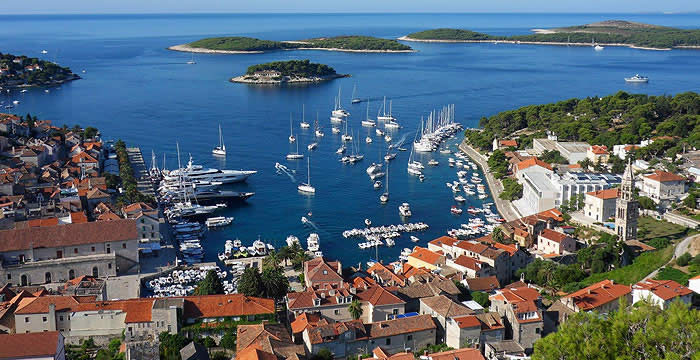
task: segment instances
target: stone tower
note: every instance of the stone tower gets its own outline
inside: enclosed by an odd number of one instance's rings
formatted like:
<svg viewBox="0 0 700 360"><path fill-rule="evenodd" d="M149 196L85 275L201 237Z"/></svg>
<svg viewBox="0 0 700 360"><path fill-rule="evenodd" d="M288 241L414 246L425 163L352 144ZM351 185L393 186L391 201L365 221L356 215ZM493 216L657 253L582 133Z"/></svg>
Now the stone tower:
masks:
<svg viewBox="0 0 700 360"><path fill-rule="evenodd" d="M628 159L628 163L622 179L620 190L620 195L616 202L616 206L615 229L618 236L618 240L624 242L624 241L636 239L639 213L639 204L634 198L634 192L635 188L634 181L634 175L630 161Z"/></svg>

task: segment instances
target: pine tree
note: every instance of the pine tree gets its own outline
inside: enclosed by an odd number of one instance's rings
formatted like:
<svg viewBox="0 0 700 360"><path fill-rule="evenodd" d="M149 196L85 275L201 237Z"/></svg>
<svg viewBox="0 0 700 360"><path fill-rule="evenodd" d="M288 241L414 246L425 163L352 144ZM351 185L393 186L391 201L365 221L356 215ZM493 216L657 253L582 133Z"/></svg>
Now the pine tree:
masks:
<svg viewBox="0 0 700 360"><path fill-rule="evenodd" d="M224 294L224 288L220 278L214 270L209 270L206 275L204 279L198 283L197 289L195 291L195 295L203 295Z"/></svg>
<svg viewBox="0 0 700 360"><path fill-rule="evenodd" d="M263 296L264 292L261 276L259 272L256 267L247 267L244 271L240 278L238 285L238 292L247 296L254 296L258 297Z"/></svg>

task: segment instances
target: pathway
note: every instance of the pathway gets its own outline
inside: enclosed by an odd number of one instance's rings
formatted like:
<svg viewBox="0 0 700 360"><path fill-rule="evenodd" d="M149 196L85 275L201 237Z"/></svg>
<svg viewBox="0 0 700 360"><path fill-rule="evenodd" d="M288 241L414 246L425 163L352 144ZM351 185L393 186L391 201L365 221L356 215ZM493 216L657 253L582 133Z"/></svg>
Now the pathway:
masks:
<svg viewBox="0 0 700 360"><path fill-rule="evenodd" d="M646 279L654 278L660 269L669 265L677 258L687 252L690 245L692 243L695 241L700 241L700 234L695 234L697 235L692 235L685 238L675 247L673 256L668 262L645 277L643 280L648 280Z"/></svg>
<svg viewBox="0 0 700 360"><path fill-rule="evenodd" d="M146 195L155 196L154 190L149 178L149 174L144 161L141 150L137 146L132 148L128 148L126 149L129 161L133 169L134 177L137 182L137 190L142 193Z"/></svg>
<svg viewBox="0 0 700 360"><path fill-rule="evenodd" d="M459 149L479 165L483 171L493 198L497 208L502 217L507 221L515 220L521 217L515 209L510 201L500 199L499 196L502 191L503 193L503 187L501 181L497 180L489 170L486 157L479 153L474 149L463 141L459 146Z"/></svg>

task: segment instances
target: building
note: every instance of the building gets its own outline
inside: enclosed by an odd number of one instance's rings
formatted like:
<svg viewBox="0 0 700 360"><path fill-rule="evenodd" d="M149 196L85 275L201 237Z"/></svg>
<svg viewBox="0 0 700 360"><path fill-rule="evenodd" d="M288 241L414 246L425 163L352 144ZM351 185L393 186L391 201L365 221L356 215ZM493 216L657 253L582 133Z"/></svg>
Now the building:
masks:
<svg viewBox="0 0 700 360"><path fill-rule="evenodd" d="M464 279L461 283L465 285L465 287L471 291L479 291L483 292L490 293L500 288L499 280L494 276L488 276L490 277L476 278L472 278Z"/></svg>
<svg viewBox="0 0 700 360"><path fill-rule="evenodd" d="M494 276L496 272L491 266L474 258L463 255L461 255L455 259L447 259L447 266L456 270L462 274L462 278L473 278Z"/></svg>
<svg viewBox="0 0 700 360"><path fill-rule="evenodd" d="M236 359L243 360L280 360L284 359L297 360L306 359L305 345L295 344L285 326L281 324L272 324L264 322L259 324L237 326L236 349Z"/></svg>
<svg viewBox="0 0 700 360"><path fill-rule="evenodd" d="M620 196L617 198L616 203L615 230L618 236L619 241L625 242L629 240L635 240L637 236L637 232L639 212L639 203L634 197L635 182L633 171L629 160L624 174L620 188Z"/></svg>
<svg viewBox="0 0 700 360"><path fill-rule="evenodd" d="M588 143L582 142L562 142L557 140L555 136L548 136L548 139L533 139L533 151L539 155L546 151L558 151L560 155L567 159L569 163L577 163L587 157L587 151L590 146Z"/></svg>
<svg viewBox="0 0 700 360"><path fill-rule="evenodd" d="M587 150L586 157L590 160L592 164L597 165L595 164L600 164L604 165L608 163L609 159L609 154L607 146L603 145L602 146L596 145L591 145Z"/></svg>
<svg viewBox="0 0 700 360"><path fill-rule="evenodd" d="M533 348L535 341L541 338L544 330L544 322L543 313L540 308L542 299L538 291L529 287L514 287L512 288L505 288L497 291L496 294L489 297L491 301L491 311L496 312L507 320L507 335L517 342L528 352Z"/></svg>
<svg viewBox="0 0 700 360"><path fill-rule="evenodd" d="M353 319L348 310L348 305L352 302L355 297L356 289L352 287L348 288L315 290L308 289L302 292L292 292L287 294L287 310L296 317L305 312L316 312L320 313L322 317L334 321L347 321Z"/></svg>
<svg viewBox="0 0 700 360"><path fill-rule="evenodd" d="M544 254L554 254L561 255L565 253L565 252L572 253L576 251L576 241L566 234L549 229L544 229L540 234L538 238L538 244L537 246L538 250Z"/></svg>
<svg viewBox="0 0 700 360"><path fill-rule="evenodd" d="M321 288L325 289L330 288L341 288L344 284L344 280L342 276L342 264L338 261L327 261L322 257L318 257L311 260L304 262L303 270L305 286L310 289L317 289Z"/></svg>
<svg viewBox="0 0 700 360"><path fill-rule="evenodd" d="M515 359L524 360L529 359L523 347L517 342L513 340L505 340L497 342L489 342L485 344L484 357L488 360L508 360Z"/></svg>
<svg viewBox="0 0 700 360"><path fill-rule="evenodd" d="M416 312L420 311L420 299L434 296L443 295L455 300L461 293L453 281L436 274L428 273L422 273L413 275L408 278L409 283L407 286L401 287L395 290L396 295L406 302L405 312Z"/></svg>
<svg viewBox="0 0 700 360"><path fill-rule="evenodd" d="M362 320L367 323L388 320L396 317L405 313L405 308L406 302L387 290L381 286L376 285L357 292L356 296L361 302L363 306Z"/></svg>
<svg viewBox="0 0 700 360"><path fill-rule="evenodd" d="M697 294L700 294L700 275L699 275L689 279L689 281L688 288Z"/></svg>
<svg viewBox="0 0 700 360"><path fill-rule="evenodd" d="M621 190L617 188L612 189L608 189L589 192L586 193L584 201L584 214L597 222L604 222L615 216L616 204Z"/></svg>
<svg viewBox="0 0 700 360"><path fill-rule="evenodd" d="M672 301L678 300L691 305L693 291L686 287L672 280L659 280L647 279L639 282L632 286L632 304L642 301L647 300L663 309L668 308Z"/></svg>
<svg viewBox="0 0 700 360"><path fill-rule="evenodd" d="M512 139L500 139L500 140L495 137L492 145L492 151L494 151L500 149L517 148L518 144L516 140Z"/></svg>
<svg viewBox="0 0 700 360"><path fill-rule="evenodd" d="M448 319L446 325L446 336L445 343L449 346L455 348L479 346L481 349L487 342L495 342L502 341L505 336L505 326L503 325L502 318L496 313L491 312L487 313L459 316Z"/></svg>
<svg viewBox="0 0 700 360"><path fill-rule="evenodd" d="M208 350L205 346L194 341L190 342L190 343L180 350L180 358L183 360L209 360Z"/></svg>
<svg viewBox="0 0 700 360"><path fill-rule="evenodd" d="M559 302L573 312L587 311L585 312L595 311L602 314L608 313L618 309L618 302L620 298L626 298L629 305L631 302L631 287L626 285L615 284L613 280L604 280L560 298Z"/></svg>
<svg viewBox="0 0 700 360"><path fill-rule="evenodd" d="M673 201L679 198L687 192L687 182L685 178L679 175L673 173L657 170L652 174L646 175L642 177L641 191L649 197L657 202L657 203L662 200L669 200Z"/></svg>
<svg viewBox="0 0 700 360"><path fill-rule="evenodd" d="M32 227L0 231L0 277L4 282L23 286L67 281L81 275L87 274L97 277L113 276L126 273L138 268L139 261L137 228L134 220L124 219L125 220Z"/></svg>
<svg viewBox="0 0 700 360"><path fill-rule="evenodd" d="M54 331L47 332L24 334L12 334L0 335L0 360L27 360L31 359L50 360L65 360L66 356L64 344L64 339L60 332Z"/></svg>
<svg viewBox="0 0 700 360"><path fill-rule="evenodd" d="M424 268L430 270L435 270L445 265L446 263L446 259L444 255L438 252L431 251L427 249L416 246L413 251L408 257L407 263L414 267L420 268Z"/></svg>
<svg viewBox="0 0 700 360"><path fill-rule="evenodd" d="M478 349L470 348L461 348L463 349L450 350L442 352L437 353L433 353L425 355L429 360L485 360L481 353Z"/></svg>
<svg viewBox="0 0 700 360"><path fill-rule="evenodd" d="M446 296L441 295L430 297L420 299L420 314L427 314L432 316L436 321L438 325L438 341L444 341L447 321L452 318L455 317L474 314L474 311L461 304L454 301Z"/></svg>
<svg viewBox="0 0 700 360"><path fill-rule="evenodd" d="M335 358L347 358L371 352L375 347L380 346L386 353L395 353L420 349L436 343L436 335L437 327L430 315L415 315L384 321L365 324L358 320L339 322L307 329L303 333L304 343L309 354L316 354L322 349L328 349L333 353Z"/></svg>

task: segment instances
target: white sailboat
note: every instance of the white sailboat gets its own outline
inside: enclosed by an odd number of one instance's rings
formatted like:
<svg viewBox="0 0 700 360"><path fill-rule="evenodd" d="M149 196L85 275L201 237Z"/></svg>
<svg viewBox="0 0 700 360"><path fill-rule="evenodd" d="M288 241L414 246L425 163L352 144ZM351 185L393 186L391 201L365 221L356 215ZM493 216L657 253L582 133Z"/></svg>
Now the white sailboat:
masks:
<svg viewBox="0 0 700 360"><path fill-rule="evenodd" d="M319 124L318 117L318 110L317 113L316 119L314 124L315 128L315 133L316 137L323 137L324 135L324 134Z"/></svg>
<svg viewBox="0 0 700 360"><path fill-rule="evenodd" d="M604 47L600 45L595 43L594 39L592 37L592 47L593 47L595 51L600 51L604 50Z"/></svg>
<svg viewBox="0 0 700 360"><path fill-rule="evenodd" d="M362 100L358 97L356 95L357 90L356 89L356 83L353 88L353 90L351 102L352 103L354 104L362 102L360 101Z"/></svg>
<svg viewBox="0 0 700 360"><path fill-rule="evenodd" d="M368 98L367 104L366 119L361 122L362 126L365 126L372 127L376 126L376 122L373 120L369 118L369 100Z"/></svg>
<svg viewBox="0 0 700 360"><path fill-rule="evenodd" d="M389 165L387 162L386 176L386 180L385 184L386 186L385 191L379 198L380 202L383 204L387 203L389 199Z"/></svg>
<svg viewBox="0 0 700 360"><path fill-rule="evenodd" d="M194 57L194 53L192 53L192 56L190 60L186 62L188 63L186 64L193 65L191 64L196 64Z"/></svg>
<svg viewBox="0 0 700 360"><path fill-rule="evenodd" d="M299 153L299 145L297 141L297 148L296 153L291 153L286 155L286 159L289 160L294 160L303 159L304 157L304 155Z"/></svg>
<svg viewBox="0 0 700 360"><path fill-rule="evenodd" d="M306 129L310 128L310 124L309 123L305 121L305 105L303 105L302 110L302 120L300 124L300 126L302 129Z"/></svg>
<svg viewBox="0 0 700 360"><path fill-rule="evenodd" d="M212 153L215 155L225 156L226 154L226 148L223 139L221 126L219 124L219 145L212 150Z"/></svg>
<svg viewBox="0 0 700 360"><path fill-rule="evenodd" d="M332 118L336 118L343 119L351 115L350 114L350 113L342 108L341 101L341 88L339 87L338 95L335 100L334 110L333 110L331 115Z"/></svg>
<svg viewBox="0 0 700 360"><path fill-rule="evenodd" d="M392 102L390 99L389 106L389 111L387 114L386 109L386 95L384 98L382 109L382 115L378 115L377 120L380 121L392 121L396 120L392 115L391 106L392 108Z"/></svg>
<svg viewBox="0 0 700 360"><path fill-rule="evenodd" d="M302 183L298 185L298 191L306 193L315 194L316 190L311 184L310 181L310 158L307 158L307 181L306 183Z"/></svg>
<svg viewBox="0 0 700 360"><path fill-rule="evenodd" d="M349 135L347 132L348 128L347 130L348 125L346 120L345 123L345 131L343 135L342 134L341 139L343 142L352 141L353 139L352 135Z"/></svg>
<svg viewBox="0 0 700 360"><path fill-rule="evenodd" d="M290 112L290 131L289 142L292 143L296 141L296 139L294 135L293 134L292 122L293 123L292 115Z"/></svg>

